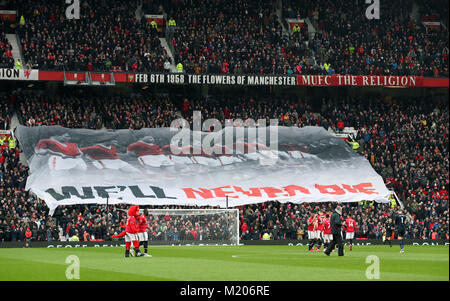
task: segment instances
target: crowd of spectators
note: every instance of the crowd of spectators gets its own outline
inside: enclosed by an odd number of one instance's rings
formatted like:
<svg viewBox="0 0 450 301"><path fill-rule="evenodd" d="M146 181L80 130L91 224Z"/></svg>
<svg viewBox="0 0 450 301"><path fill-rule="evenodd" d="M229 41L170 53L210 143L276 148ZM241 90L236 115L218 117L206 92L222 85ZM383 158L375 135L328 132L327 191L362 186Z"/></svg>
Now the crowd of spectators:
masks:
<svg viewBox="0 0 450 301"><path fill-rule="evenodd" d="M259 74L284 74L288 69L292 69L287 60L288 55L293 63L299 61L299 55L288 50L287 43L283 42L282 28L278 21L274 8L274 1L270 0L258 1L250 1L236 0L230 1L220 0L218 1L180 1L173 5L170 13L178 23L171 40L175 51L174 55L176 63L181 61L187 73L223 73L246 74L252 73Z"/></svg>
<svg viewBox="0 0 450 301"><path fill-rule="evenodd" d="M66 19L66 10L67 6L64 1L55 0L43 1L19 0L18 8L25 21L25 25L19 25L17 31L19 35L26 64L34 69L50 70L117 71L165 72L164 64L169 58L158 37L156 32L151 30L151 26L145 18L136 19L137 1L123 1L89 0L81 2L80 19Z"/></svg>
<svg viewBox="0 0 450 301"><path fill-rule="evenodd" d="M227 222L227 215L223 213L215 215L179 215L168 212L164 214L160 213L150 213L147 217L149 229L149 239L153 241L175 241L198 240L231 240L232 232L237 227L236 223ZM63 206L55 211L54 217L57 224L61 226L62 230L62 235L68 240L75 235L83 241L100 239L103 240L117 240L111 238L112 235L120 233L124 230L127 218L127 205L117 205L110 210L106 211L104 206L90 205L92 206ZM141 208L156 209L154 206L140 206Z"/></svg>
<svg viewBox="0 0 450 301"><path fill-rule="evenodd" d="M413 221L408 227L406 238L448 238L448 221L449 161L448 156L449 108L446 100L436 97L365 97L337 96L321 98L267 95L263 96L211 96L207 99L190 97L183 100L169 96L99 96L79 95L72 93L68 96L49 96L45 94L20 92L12 97L3 97L1 101L16 109L22 123L30 126L40 124L58 124L70 127L82 127L96 129L103 127L139 129L143 127L168 126L175 117L180 116L192 121L192 110L201 110L203 119L216 117L223 123L228 119L278 119L280 125L291 126L320 126L337 130L337 123L356 129L355 139L360 145L358 152L365 156L402 201ZM0 231L0 239L9 240L24 238L22 232L28 228L43 240L58 239L60 226L64 237L70 238L77 234L80 239L109 239L112 234L121 232L121 226L126 218L126 205L110 206L108 220L104 205L65 206L57 210L53 217L49 217L45 204L24 190L28 168L19 163L19 150L2 152L0 163ZM273 239L296 239L305 237L306 229L305 222L310 213L321 208L332 212L332 203L304 204L269 202L239 207L242 239L260 239L262 234L268 232ZM392 209L386 205L365 203L361 204L348 204L344 206L344 216L351 215L358 223L357 238L381 238ZM199 236L205 230L194 222L186 221L177 226L178 238ZM152 220L151 240L174 236L165 222Z"/></svg>
<svg viewBox="0 0 450 301"><path fill-rule="evenodd" d="M20 239L23 241L24 235L27 228L46 229L51 228L50 224L46 224L47 217L46 214L46 207L45 203L30 196L29 192L24 191L27 175L28 177L28 167L24 166L19 160L19 152L15 150L10 151L8 148L0 148L0 240L11 241ZM35 223L39 221L39 226ZM40 221L44 221L41 225Z"/></svg>
<svg viewBox="0 0 450 301"><path fill-rule="evenodd" d="M16 4L20 15L24 17L25 24L17 27L25 60L24 65L35 69L113 71L168 72L171 60L162 46L157 33L142 14L163 14L177 22L173 30L161 34L171 46L176 64L181 63L185 72L192 73L273 74L320 74L409 75L432 77L448 77L448 9L448 0L421 1L415 4L410 0L380 1L380 19L367 19L366 12L368 5L364 1L328 0L282 0L282 19L277 16L277 1L212 0L198 1L185 0L107 1L88 0L81 2L80 19L70 20L65 17L66 4L58 0L40 1L18 0ZM314 26L315 34L304 25L298 33L284 26L287 30L283 33L284 18L308 18ZM1 63L11 66L7 45L0 48ZM421 21L441 21L443 26L426 28Z"/></svg>
<svg viewBox="0 0 450 301"><path fill-rule="evenodd" d="M301 205L289 203L285 204L272 202L246 206L240 211L243 218L243 222L241 228L242 239L249 239L256 240L261 239L263 233L268 233L273 240L299 240L307 238L307 219L313 213L317 214L319 209L330 214L333 212L334 205L329 203L319 204L307 204ZM366 204L362 205L348 204L343 204L343 218L351 217L357 221L355 238L360 239L382 239L386 234L386 226L392 224L395 219L395 211L387 205L378 204L374 205ZM432 239L434 231L436 239L448 239L448 203L439 203L435 207L427 209L425 206L415 211L412 216L412 222L408 224L405 238L410 239ZM432 217L432 212L435 212L440 218ZM411 212L411 208L408 206L406 211ZM416 217L418 213L421 217Z"/></svg>
<svg viewBox="0 0 450 301"><path fill-rule="evenodd" d="M449 25L448 21L449 9L448 3L446 3L441 0L431 0L427 1L420 1L415 4L420 5L420 17L421 21L441 22L448 30L448 25Z"/></svg>
<svg viewBox="0 0 450 301"><path fill-rule="evenodd" d="M203 119L217 118L224 127L226 119L236 120L241 119L244 126L247 119L265 119L268 125L270 119L277 119L280 126L292 126L321 125L328 128L329 121L314 112L311 103L313 102L310 98L298 99L294 97L262 97L235 95L210 97L182 98L172 98L166 95L150 95L138 94L126 97L117 95L107 96L98 96L68 92L54 95L41 92L31 91L33 92L23 92L14 96L15 102L15 107L22 124L29 126L49 125L58 125L70 128L105 129L138 129L152 127L169 127L175 118L184 118L192 125L193 111L200 111Z"/></svg>
<svg viewBox="0 0 450 301"><path fill-rule="evenodd" d="M283 34L282 28L275 13L276 1L209 1L195 2L187 1L177 1L171 8L170 13L177 21L177 27L171 39L175 50L175 61L183 63L187 72L195 73L276 74L334 74L411 75L434 77L448 77L448 31L443 27L428 30L418 19L411 17L412 2L407 0L381 3L379 19L367 19L366 14L367 5L363 1L329 0L314 1L310 0L292 1L283 1L284 17L304 19L308 17L316 26L316 34L309 38L303 27L300 33ZM434 1L434 5L421 5L419 11L423 16L433 12L439 3L448 12L448 1Z"/></svg>
<svg viewBox="0 0 450 301"><path fill-rule="evenodd" d="M130 98L116 97L112 97L111 101L101 107L100 112L103 118L104 126L109 129L135 129L161 127L169 127L172 121L177 118L177 108L168 96L152 96L150 100L142 95L137 95Z"/></svg>
<svg viewBox="0 0 450 301"><path fill-rule="evenodd" d="M418 19L413 16L413 1L402 0L387 2L380 2L380 19L367 19L366 10L369 5L362 1L340 1L323 0L319 1L303 0L300 1L284 1L285 16L307 18L316 25L318 31L309 43L317 62L330 64L330 73L345 74L402 75L413 75L433 77L448 77L448 31L444 26L430 31L421 23L420 15L434 14L437 5L448 12L448 1L433 1L435 5L420 3Z"/></svg>
<svg viewBox="0 0 450 301"><path fill-rule="evenodd" d="M129 97L117 96L92 96L88 97L84 94L80 95L73 93L50 95L43 93L30 92L17 95L17 102L16 104L18 115L24 125L30 126L49 125L59 125L65 127L74 128L100 129L103 127L110 129L138 129L152 127L166 127L170 126L171 121L177 117L177 111L173 103L166 97L160 96L149 99L139 95Z"/></svg>
<svg viewBox="0 0 450 301"><path fill-rule="evenodd" d="M14 66L14 61L12 53L12 47L7 38L6 37L6 32L5 28L7 25L6 21L5 23L1 17L0 20L0 68L13 68Z"/></svg>
<svg viewBox="0 0 450 301"><path fill-rule="evenodd" d="M13 106L13 102L11 102L14 98L9 96L9 95L4 94L0 94L0 130L9 130L10 128L12 113L14 109Z"/></svg>
<svg viewBox="0 0 450 301"><path fill-rule="evenodd" d="M49 95L46 93L36 93L34 92L28 93L27 92L16 95L16 110L21 119L22 124L29 126L52 125L58 125L70 128L81 128L98 129L102 128L102 120L98 115L98 106L94 105L94 101L81 98L71 94L57 95Z"/></svg>

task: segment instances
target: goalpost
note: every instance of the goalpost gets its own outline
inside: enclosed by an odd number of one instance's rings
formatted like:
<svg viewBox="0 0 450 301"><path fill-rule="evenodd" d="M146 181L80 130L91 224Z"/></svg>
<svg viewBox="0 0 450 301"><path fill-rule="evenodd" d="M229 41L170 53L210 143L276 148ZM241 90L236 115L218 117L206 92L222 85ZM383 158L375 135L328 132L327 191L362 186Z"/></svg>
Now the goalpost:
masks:
<svg viewBox="0 0 450 301"><path fill-rule="evenodd" d="M147 220L150 229L148 230L149 244L168 245L239 245L239 209L147 209L148 213ZM140 213L145 211L141 208Z"/></svg>

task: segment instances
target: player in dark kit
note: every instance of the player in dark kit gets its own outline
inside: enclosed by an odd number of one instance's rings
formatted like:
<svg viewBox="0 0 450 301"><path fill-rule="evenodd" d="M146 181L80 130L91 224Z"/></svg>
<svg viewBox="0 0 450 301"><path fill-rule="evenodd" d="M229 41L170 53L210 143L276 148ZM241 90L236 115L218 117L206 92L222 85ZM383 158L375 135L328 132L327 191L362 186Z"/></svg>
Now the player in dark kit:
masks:
<svg viewBox="0 0 450 301"><path fill-rule="evenodd" d="M395 217L395 223L397 231L397 238L399 239L400 243L400 249L401 247L400 253L404 253L404 243L403 239L405 234L406 229L406 225L407 217L400 208L397 212L397 214Z"/></svg>
<svg viewBox="0 0 450 301"><path fill-rule="evenodd" d="M391 248L392 246L392 238L391 240L392 235L394 232L395 228L391 218L389 218L385 227L385 238L384 243L385 245L387 241L389 244Z"/></svg>
<svg viewBox="0 0 450 301"><path fill-rule="evenodd" d="M330 219L331 232L333 237L333 239L324 253L325 255L330 256L331 251L332 251L337 244L338 247L338 256L344 256L344 246L343 242L341 229L342 227L342 207L339 205L337 205Z"/></svg>

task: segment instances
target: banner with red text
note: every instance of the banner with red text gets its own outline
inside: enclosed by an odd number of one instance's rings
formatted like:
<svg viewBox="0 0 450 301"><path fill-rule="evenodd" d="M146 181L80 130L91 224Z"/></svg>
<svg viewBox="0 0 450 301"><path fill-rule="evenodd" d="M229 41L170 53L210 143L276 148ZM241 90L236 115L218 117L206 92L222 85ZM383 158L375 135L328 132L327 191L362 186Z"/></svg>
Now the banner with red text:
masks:
<svg viewBox="0 0 450 301"><path fill-rule="evenodd" d="M155 128L110 131L104 130L69 129L58 126L25 127L17 126L16 135L30 165L30 174L27 180L26 189L31 191L46 202L52 212L59 205L85 204L90 203L109 204L124 203L146 205L170 205L225 206L227 196L229 207L272 200L297 203L308 202L355 202L363 200L374 200L378 202L387 202L389 193L381 176L377 174L366 159L353 151L345 141L335 137L320 127L261 127L257 128L227 127L215 132L194 132L189 129ZM188 137L184 142L179 137Z"/></svg>
<svg viewBox="0 0 450 301"><path fill-rule="evenodd" d="M187 85L208 85L251 86L318 86L325 87L330 86L387 87L449 87L449 78L430 78L418 76L382 76L360 75L305 75L301 74L293 75L262 75L248 74L244 75L230 74L198 74L176 73L128 73L120 72L52 71L46 71L26 69L0 69L0 80L43 81L53 81L57 82L74 81L81 85L86 83L87 78L91 79L92 85L108 82L116 84L121 83L154 84Z"/></svg>

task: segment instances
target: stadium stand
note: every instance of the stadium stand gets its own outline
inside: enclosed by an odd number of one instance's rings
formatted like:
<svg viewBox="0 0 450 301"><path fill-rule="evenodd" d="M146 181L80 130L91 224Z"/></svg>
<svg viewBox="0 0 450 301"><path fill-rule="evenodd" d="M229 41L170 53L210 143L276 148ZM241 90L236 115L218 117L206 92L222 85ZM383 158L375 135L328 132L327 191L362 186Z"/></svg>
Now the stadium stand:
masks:
<svg viewBox="0 0 450 301"><path fill-rule="evenodd" d="M25 24L17 28L26 64L40 70L111 71L168 72L163 63L171 63L170 56L161 44L159 37L165 38L171 47L176 64L181 63L183 72L195 73L256 74L334 74L383 75L414 75L432 77L448 77L448 22L446 16L449 7L438 0L418 3L418 16L413 15L413 2L406 0L381 3L382 19L368 20L365 15L366 6L364 2L320 0L282 1L282 23L287 18L309 19L314 26L313 32L303 27L299 33L284 30L277 15L277 0L254 1L233 0L229 1L143 1L143 13L167 14L166 23L172 17L176 22L174 32L155 31L145 17L136 18L137 1L83 1L82 17L75 21L64 18L65 3L55 0L40 4L30 0L19 0L16 4L20 14L26 19ZM424 21L441 22L442 27L425 26Z"/></svg>
<svg viewBox="0 0 450 301"><path fill-rule="evenodd" d="M14 61L12 53L12 49L11 45L6 37L6 33L5 28L7 25L0 17L0 68L13 68L14 66Z"/></svg>
<svg viewBox="0 0 450 301"><path fill-rule="evenodd" d="M7 100L8 96L7 95L3 95L1 96L0 107L0 130L10 130L11 118L13 110L12 104L10 100Z"/></svg>
<svg viewBox="0 0 450 301"><path fill-rule="evenodd" d="M436 0L431 0L429 1L421 1L416 4L420 6L420 17L421 21L429 21L440 22L444 24L444 27L448 29L448 17L449 9L448 5L443 5L442 1Z"/></svg>
<svg viewBox="0 0 450 301"><path fill-rule="evenodd" d="M149 97L144 94L133 97L114 96L108 104L107 96L72 95L48 96L44 94L23 92L15 95L15 109L22 123L29 126L40 124L90 128L128 128L137 129L148 126L165 126L177 116L189 117L192 110L200 110L206 113L205 117L214 117L224 122L225 118L277 118L281 124L292 126L322 126L335 130L339 121L357 130L356 139L361 146L359 151L369 160L374 168L397 193L404 202L405 208L414 218L414 223L409 226L407 237L412 238L430 238L434 231L442 239L448 238L448 129L449 119L448 102L436 99L426 101L421 97L388 97L383 100L372 98L359 99L350 97L323 98L316 113L307 97L301 100L271 97L254 101L251 96L234 99L220 95L209 99L172 100L168 97ZM1 178L0 187L1 201L0 220L1 240L20 240L26 228L30 227L36 240L58 239L60 234L64 237L79 235L80 239L109 239L112 234L121 232L120 223L125 221L124 205L110 207L108 228L106 224L106 212L104 206L64 206L58 209L53 217L49 217L47 207L24 190L28 169L18 161L19 152L17 147L15 151L3 150L0 162ZM269 232L273 239L298 239L305 230L306 219L310 213L320 207L331 210L331 204L282 204L277 202L240 206L241 239L260 239L263 233ZM357 238L382 238L385 223L392 209L388 205L372 204L368 203L344 205L344 213L350 213L358 223ZM156 240L171 233L157 231L170 223L166 221L153 221L151 239ZM178 229L178 235L192 233L195 229L191 222ZM5 96L2 101L8 103L9 98ZM59 112L68 112L59 116Z"/></svg>
<svg viewBox="0 0 450 301"><path fill-rule="evenodd" d="M265 1L262 5L244 1L226 1L226 3L206 2L201 4L197 3L190 13L185 13L186 7L192 5L187 1L180 1L173 5L175 18L180 21L173 39L176 60L182 62L188 72L195 73L206 73L305 74L352 74L441 76L448 77L448 32L444 27L434 30L429 30L417 20L409 16L412 1L383 2L381 9L384 17L377 20L369 20L364 16L365 9L363 1L356 3L343 1L293 1L284 3L284 16L294 18L310 18L317 21L316 35L310 40L306 34L286 36L282 34L281 25L275 16L274 1ZM431 6L425 6L420 8L422 14L427 15L427 11L433 11ZM361 9L354 9L355 4ZM208 32L207 37L202 32Z"/></svg>
<svg viewBox="0 0 450 301"><path fill-rule="evenodd" d="M278 16L278 1L209 0L201 1L175 0L142 0L144 14L163 14L177 21L174 33L154 31L145 18L136 19L137 2L114 0L84 0L81 20L65 20L65 2L58 0L38 1L18 0L9 2L7 9L16 9L26 22L16 27L26 68L44 70L168 72L164 65L171 59L158 38L167 39L176 63L183 63L183 72L199 74L344 74L367 75L415 75L429 77L448 77L448 0L381 2L382 19L369 21L364 17L365 1L326 0L282 0L282 20ZM313 96L287 96L243 89L238 93L212 92L207 96L179 93L146 93L139 89L136 93L91 93L87 90L28 89L22 86L14 92L6 90L0 97L0 130L10 130L12 117L16 114L20 123L27 126L58 125L70 128L107 129L134 129L169 126L173 118L182 117L192 123L192 111L201 110L203 118L216 118L224 123L226 119L277 119L280 126L320 126L332 132L340 132L347 127L353 128L360 153L366 157L390 188L394 189L414 219L407 230L406 238L433 238L448 239L448 220L449 162L448 158L449 110L447 99L418 94L414 96L363 95L355 92L330 94L309 90ZM62 240L77 235L81 241L88 239L111 240L111 235L122 231L125 205L110 206L107 213L105 206L95 205L60 206L51 217L46 204L24 189L29 170L20 160L20 146L11 148L6 143L0 147L0 241L23 241L28 227L35 241ZM241 239L259 240L263 233L270 233L272 239L301 239L306 233L306 218L319 208L331 211L331 204L301 204L269 202L240 207ZM367 202L362 204L345 204L344 215L351 214L358 223L356 238L381 239L393 207ZM175 224L173 220L151 220L151 240L159 240L165 235L198 238L201 230L189 219L177 224L177 231L171 231ZM14 68L10 45L5 34L11 30L0 18L0 68ZM303 27L299 34L287 31L283 18L309 19L317 32L311 35ZM440 26L425 26L428 21L440 22Z"/></svg>
<svg viewBox="0 0 450 301"><path fill-rule="evenodd" d="M150 25L145 18L136 19L134 2L120 1L82 1L82 14L79 20L69 20L64 17L66 6L64 2L55 0L38 3L34 1L22 0L18 6L26 21L24 25L17 29L21 42L25 61L31 65L33 69L50 70L105 71L121 71L165 72L164 63L167 58L167 54L163 48L157 35L151 31Z"/></svg>
<svg viewBox="0 0 450 301"><path fill-rule="evenodd" d="M20 107L19 115L21 115L22 123L28 126L51 125L59 125L72 128L79 128L100 129L102 125L101 119L96 115L96 106L91 106L88 101L72 96L66 95L56 96L29 94L31 95L17 95L17 103Z"/></svg>
<svg viewBox="0 0 450 301"><path fill-rule="evenodd" d="M274 13L273 1L215 1L197 2L181 1L172 6L174 18L178 21L172 40L175 51L175 60L182 63L188 73L199 73L276 74L285 74L287 50L287 46L282 39L282 29ZM300 58L294 59L293 53L289 53L293 63Z"/></svg>
<svg viewBox="0 0 450 301"><path fill-rule="evenodd" d="M444 27L434 30L427 31L425 26L417 19L411 16L413 1L381 2L380 12L383 16L376 20L370 20L365 17L365 4L361 1L306 1L284 1L284 16L305 18L309 17L317 27L318 32L309 44L315 54L315 58L320 64L329 63L336 74L406 75L440 76L448 77L448 32ZM419 12L423 15L433 12L432 5L423 4L423 1L419 1L422 5Z"/></svg>

